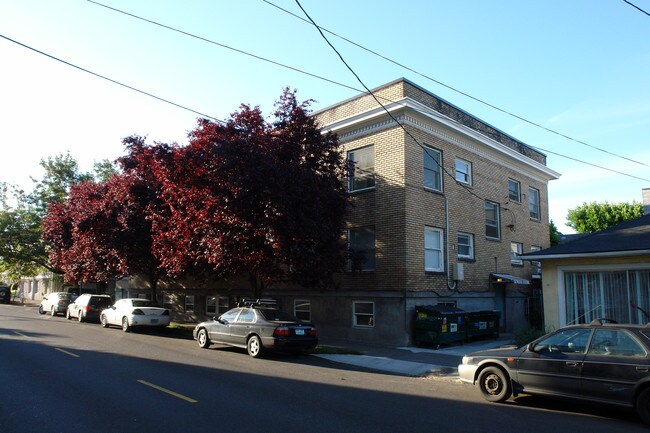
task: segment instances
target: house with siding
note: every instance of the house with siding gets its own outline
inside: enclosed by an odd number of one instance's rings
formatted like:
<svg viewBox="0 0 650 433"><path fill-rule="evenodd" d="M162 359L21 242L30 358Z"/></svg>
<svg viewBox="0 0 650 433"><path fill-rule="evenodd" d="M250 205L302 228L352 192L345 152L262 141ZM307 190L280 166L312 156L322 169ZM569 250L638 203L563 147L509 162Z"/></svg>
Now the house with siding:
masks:
<svg viewBox="0 0 650 433"><path fill-rule="evenodd" d="M650 323L650 317L650 195L647 198L644 190L645 216L621 223L600 232L589 234L538 252L525 254L525 260L540 261L542 272L545 326L549 330L576 323L588 323L597 318L605 318L615 320L620 323Z"/></svg>

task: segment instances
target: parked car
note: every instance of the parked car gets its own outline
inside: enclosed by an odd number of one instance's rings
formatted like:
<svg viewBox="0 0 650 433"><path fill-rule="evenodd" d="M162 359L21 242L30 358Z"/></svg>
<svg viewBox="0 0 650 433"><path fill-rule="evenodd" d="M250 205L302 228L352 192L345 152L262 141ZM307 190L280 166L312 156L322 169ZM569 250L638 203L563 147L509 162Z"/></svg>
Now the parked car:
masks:
<svg viewBox="0 0 650 433"><path fill-rule="evenodd" d="M0 303L10 304L11 300L11 291L9 287L5 286L0 286Z"/></svg>
<svg viewBox="0 0 650 433"><path fill-rule="evenodd" d="M112 304L112 299L109 295L84 293L77 297L75 301L69 304L66 314L66 318L69 320L76 318L79 322L88 321L98 321L100 316L101 311L108 307Z"/></svg>
<svg viewBox="0 0 650 433"><path fill-rule="evenodd" d="M151 300L136 298L118 300L112 307L102 310L100 318L100 322L105 329L111 325L121 326L123 332L127 332L134 327L150 326L157 327L165 327L169 325L170 321L170 314L169 310L154 305Z"/></svg>
<svg viewBox="0 0 650 433"><path fill-rule="evenodd" d="M40 303L38 310L39 314L44 314L48 312L53 316L56 316L58 314L65 314L68 307L71 301L71 297L70 293L64 292L52 292L44 295Z"/></svg>
<svg viewBox="0 0 650 433"><path fill-rule="evenodd" d="M256 358L262 356L265 350L272 350L298 352L304 352L312 350L318 343L316 330L314 326L304 323L294 316L264 304L250 303L250 304L232 309L211 321L203 322L197 325L193 331L193 336L201 348L207 348L213 343L228 345L247 349L249 355Z"/></svg>
<svg viewBox="0 0 650 433"><path fill-rule="evenodd" d="M519 394L535 394L570 398L634 408L645 423L650 423L650 326L609 323L604 319L599 319L588 324L565 327L544 336L523 347L505 347L466 354L458 368L460 379L465 382L476 384L486 400L500 403Z"/></svg>

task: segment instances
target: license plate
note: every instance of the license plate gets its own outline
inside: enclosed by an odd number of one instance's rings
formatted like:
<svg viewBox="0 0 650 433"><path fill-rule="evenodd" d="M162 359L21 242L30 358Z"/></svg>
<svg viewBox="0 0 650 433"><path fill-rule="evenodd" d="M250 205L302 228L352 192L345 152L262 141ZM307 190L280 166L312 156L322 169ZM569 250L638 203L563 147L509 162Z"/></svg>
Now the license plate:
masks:
<svg viewBox="0 0 650 433"><path fill-rule="evenodd" d="M301 329L296 329L295 332L296 335L305 335L305 330Z"/></svg>
<svg viewBox="0 0 650 433"><path fill-rule="evenodd" d="M151 319L151 323L158 323L158 319Z"/></svg>

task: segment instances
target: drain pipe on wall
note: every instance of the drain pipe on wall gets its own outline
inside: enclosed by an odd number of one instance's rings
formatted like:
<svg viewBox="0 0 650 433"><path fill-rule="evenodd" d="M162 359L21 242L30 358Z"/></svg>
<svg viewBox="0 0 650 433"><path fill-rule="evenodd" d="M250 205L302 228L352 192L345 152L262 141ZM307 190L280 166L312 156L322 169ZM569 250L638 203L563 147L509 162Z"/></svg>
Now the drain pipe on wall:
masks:
<svg viewBox="0 0 650 433"><path fill-rule="evenodd" d="M451 277L451 267L449 250L450 246L449 241L449 211L448 200L449 199L445 198L445 224L446 246L445 250L446 254L447 270L446 275L447 285L450 290L455 290L457 286L457 280L452 282Z"/></svg>

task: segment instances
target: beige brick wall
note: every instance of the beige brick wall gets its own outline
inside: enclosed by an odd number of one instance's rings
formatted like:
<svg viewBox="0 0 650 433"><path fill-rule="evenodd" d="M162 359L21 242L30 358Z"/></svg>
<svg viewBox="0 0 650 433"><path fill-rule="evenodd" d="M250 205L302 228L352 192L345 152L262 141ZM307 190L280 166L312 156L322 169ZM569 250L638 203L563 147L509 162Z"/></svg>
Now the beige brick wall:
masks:
<svg viewBox="0 0 650 433"><path fill-rule="evenodd" d="M534 245L544 248L549 246L548 210L548 197L546 179L525 164L497 153L443 125L435 125L447 138L440 138L424 128L405 122L406 128L422 144L427 144L442 152L443 165L449 174L443 173L443 193L432 192L424 188L423 149L397 125L384 129L373 129L369 126L380 121L376 119L367 124L353 126L365 132L341 144L345 151L373 145L375 154L376 188L372 190L353 194L348 219L349 227L374 226L376 237L376 272L347 273L342 279L342 290L420 291L435 290L444 293L447 289L446 274L424 271L424 227L429 226L445 230L445 198L449 204L449 245L445 244L451 263L458 262L456 245L458 232L474 234L475 261L463 261L466 279L459 284L460 291L484 291L489 289L488 279L491 272L507 273L529 279L535 269L526 261L523 266L512 266L510 260L510 241L521 242L525 253ZM320 123L325 125L377 107L376 102L367 94L317 113ZM394 100L407 96L431 106L436 106L436 98L405 81L398 81L377 91L378 97ZM485 237L484 198L500 204L501 240L490 240ZM456 157L472 163L473 184L467 188L458 185L454 179ZM540 191L541 221L533 221L529 218L528 199L529 185ZM522 203L508 203L508 181L509 177L521 183ZM513 141L503 145L518 151L516 140L509 138ZM543 159L538 153L534 159L538 162ZM467 142L468 146L460 146L458 142ZM422 117L422 122L432 122Z"/></svg>

